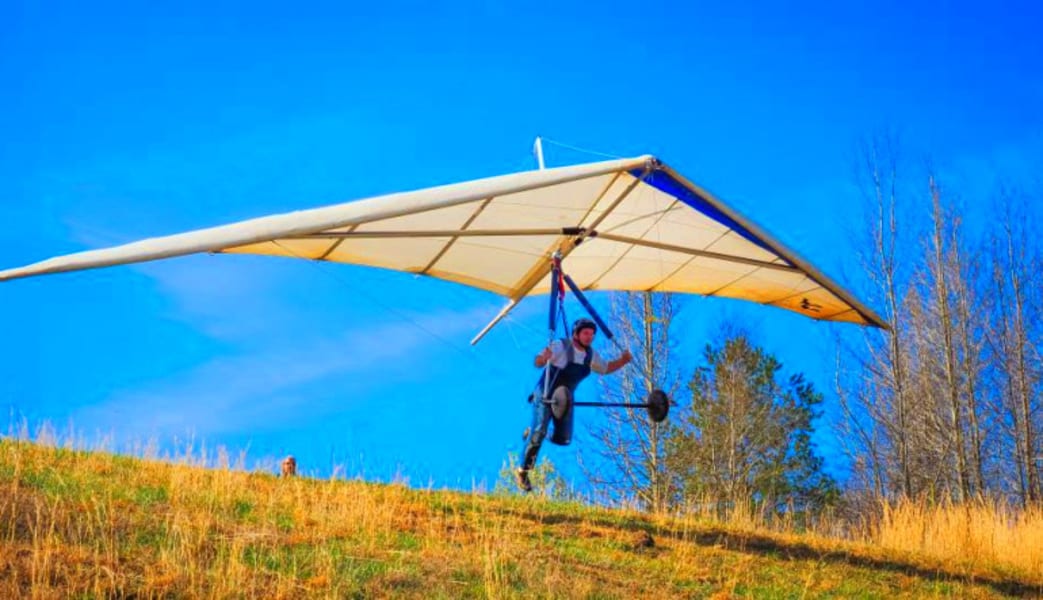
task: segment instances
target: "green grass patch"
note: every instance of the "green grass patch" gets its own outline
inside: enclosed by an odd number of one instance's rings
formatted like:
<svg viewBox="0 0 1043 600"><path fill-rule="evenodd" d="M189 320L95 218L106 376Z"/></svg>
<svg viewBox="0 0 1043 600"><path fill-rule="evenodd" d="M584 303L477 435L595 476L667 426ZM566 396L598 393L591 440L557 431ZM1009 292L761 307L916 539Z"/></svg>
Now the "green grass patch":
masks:
<svg viewBox="0 0 1043 600"><path fill-rule="evenodd" d="M169 495L167 488L158 486L142 486L134 488L133 501L141 506L146 508L169 501Z"/></svg>
<svg viewBox="0 0 1043 600"><path fill-rule="evenodd" d="M96 481L84 481L78 477L90 477L76 472L71 475L63 470L46 468L48 469L24 471L20 475L19 481L20 485L37 490L51 498L59 498L65 500L80 500L92 498L97 493L107 489L96 477L91 477Z"/></svg>
<svg viewBox="0 0 1043 600"><path fill-rule="evenodd" d="M285 576L296 578L308 578L314 574L316 567L316 548L311 545L300 544L281 546L255 545L246 547L242 553L242 561L249 566Z"/></svg>
<svg viewBox="0 0 1043 600"><path fill-rule="evenodd" d="M281 532L289 532L293 530L295 524L293 515L288 512L282 511L276 511L271 517L272 524Z"/></svg>
<svg viewBox="0 0 1043 600"><path fill-rule="evenodd" d="M388 561L365 556L355 552L353 547L347 544L331 544L326 546L325 550L328 554L338 579L353 586L359 586L368 582L372 579L383 576L388 570Z"/></svg>
<svg viewBox="0 0 1043 600"><path fill-rule="evenodd" d="M408 532L396 532L390 542L389 546L394 549L398 550L409 551L417 550L421 547L422 543L419 537L412 533Z"/></svg>
<svg viewBox="0 0 1043 600"><path fill-rule="evenodd" d="M238 498L233 502L232 511L233 516L236 520L243 521L247 520L253 514L254 508L254 504L250 501L244 498Z"/></svg>
<svg viewBox="0 0 1043 600"><path fill-rule="evenodd" d="M145 548L151 551L157 551L164 547L169 546L171 542L168 537L169 533L164 526L139 529L133 532L132 543L129 547L125 547L126 550L132 551L136 548Z"/></svg>

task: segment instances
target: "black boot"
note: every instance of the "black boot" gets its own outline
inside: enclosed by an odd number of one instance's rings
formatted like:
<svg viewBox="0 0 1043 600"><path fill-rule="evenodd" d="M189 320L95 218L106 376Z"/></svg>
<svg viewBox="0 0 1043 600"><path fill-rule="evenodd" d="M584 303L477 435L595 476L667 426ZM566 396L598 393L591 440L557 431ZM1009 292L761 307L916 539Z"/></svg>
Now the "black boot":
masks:
<svg viewBox="0 0 1043 600"><path fill-rule="evenodd" d="M519 487L525 492L531 492L533 488L529 478L529 470L524 468L520 468L516 470L516 481Z"/></svg>
<svg viewBox="0 0 1043 600"><path fill-rule="evenodd" d="M531 446L526 449L523 459L521 468L525 470L531 470L535 466L539 450L539 446Z"/></svg>

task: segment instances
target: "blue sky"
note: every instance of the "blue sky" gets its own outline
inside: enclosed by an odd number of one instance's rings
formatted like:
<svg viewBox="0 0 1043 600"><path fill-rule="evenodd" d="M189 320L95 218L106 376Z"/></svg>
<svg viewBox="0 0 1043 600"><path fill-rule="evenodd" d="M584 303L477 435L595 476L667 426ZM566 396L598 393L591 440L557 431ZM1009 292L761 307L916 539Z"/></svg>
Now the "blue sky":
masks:
<svg viewBox="0 0 1043 600"><path fill-rule="evenodd" d="M1042 11L1032 3L805 3L644 5L492 2L444 6L404 3L183 3L167 8L99 3L5 2L0 9L0 132L0 259L5 269L64 253L291 210L532 168L531 143L536 134L622 157L652 153L722 198L828 273L857 287L851 234L861 214L852 176L859 141L882 131L898 132L915 160L928 156L950 187L975 205L999 180L1029 181L1043 163L1043 40L1037 33ZM502 305L504 299L451 284L365 268L243 256L195 256L153 263L8 282L0 286L0 400L14 415L129 441L197 438L260 458L294 453L307 473L328 474L335 463L378 480L401 474L415 484L469 488L476 482L491 485L507 452L519 448L533 353L544 341L544 301L527 302L474 350L466 343ZM677 343L692 358L722 320L742 323L791 370L804 371L829 396L833 335L852 329L743 303L689 298L683 309ZM546 452L569 473L584 443L582 413L575 447ZM599 159L548 145L549 166ZM820 440L830 462L831 441L825 433Z"/></svg>

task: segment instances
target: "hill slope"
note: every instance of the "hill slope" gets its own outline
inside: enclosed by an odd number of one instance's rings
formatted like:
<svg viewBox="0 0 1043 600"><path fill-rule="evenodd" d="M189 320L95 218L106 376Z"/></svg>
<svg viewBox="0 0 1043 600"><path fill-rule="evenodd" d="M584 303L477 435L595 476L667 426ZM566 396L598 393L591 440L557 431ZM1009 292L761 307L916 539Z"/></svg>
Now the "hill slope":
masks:
<svg viewBox="0 0 1043 600"><path fill-rule="evenodd" d="M481 597L659 598L670 597L756 598L929 597L983 598L1043 595L1041 583L996 572L966 573L842 542L736 530L689 519L659 517L521 497L426 491L352 481L286 480L263 474L197 467L61 449L0 438L0 597L374 597L438 598Z"/></svg>

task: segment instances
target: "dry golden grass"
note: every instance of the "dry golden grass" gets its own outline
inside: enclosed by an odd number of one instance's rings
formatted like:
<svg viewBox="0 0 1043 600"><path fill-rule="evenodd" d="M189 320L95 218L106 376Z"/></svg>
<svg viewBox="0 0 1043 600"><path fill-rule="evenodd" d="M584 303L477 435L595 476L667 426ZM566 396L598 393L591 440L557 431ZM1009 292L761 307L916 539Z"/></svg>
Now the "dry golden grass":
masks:
<svg viewBox="0 0 1043 600"><path fill-rule="evenodd" d="M902 500L894 504L883 504L883 514L881 520L867 528L866 540L886 550L927 557L946 563L960 565L969 570L992 567L1009 570L1027 578L1043 576L1043 506L1017 509L1002 503L989 503L981 501L959 504L945 502L932 504L925 501Z"/></svg>
<svg viewBox="0 0 1043 600"><path fill-rule="evenodd" d="M820 534L768 531L757 515L736 515L721 522L700 515L654 516L526 497L422 490L344 480L283 479L230 467L203 468L201 457L182 456L182 464L58 448L46 444L0 439L0 598L133 598L509 598L960 597L983 598L1041 594L1039 513L974 513L975 521L998 523L961 530L949 513L898 506L865 541L841 541ZM953 541L969 530L972 543L961 546ZM998 548L1007 542L1016 546L1011 552Z"/></svg>

